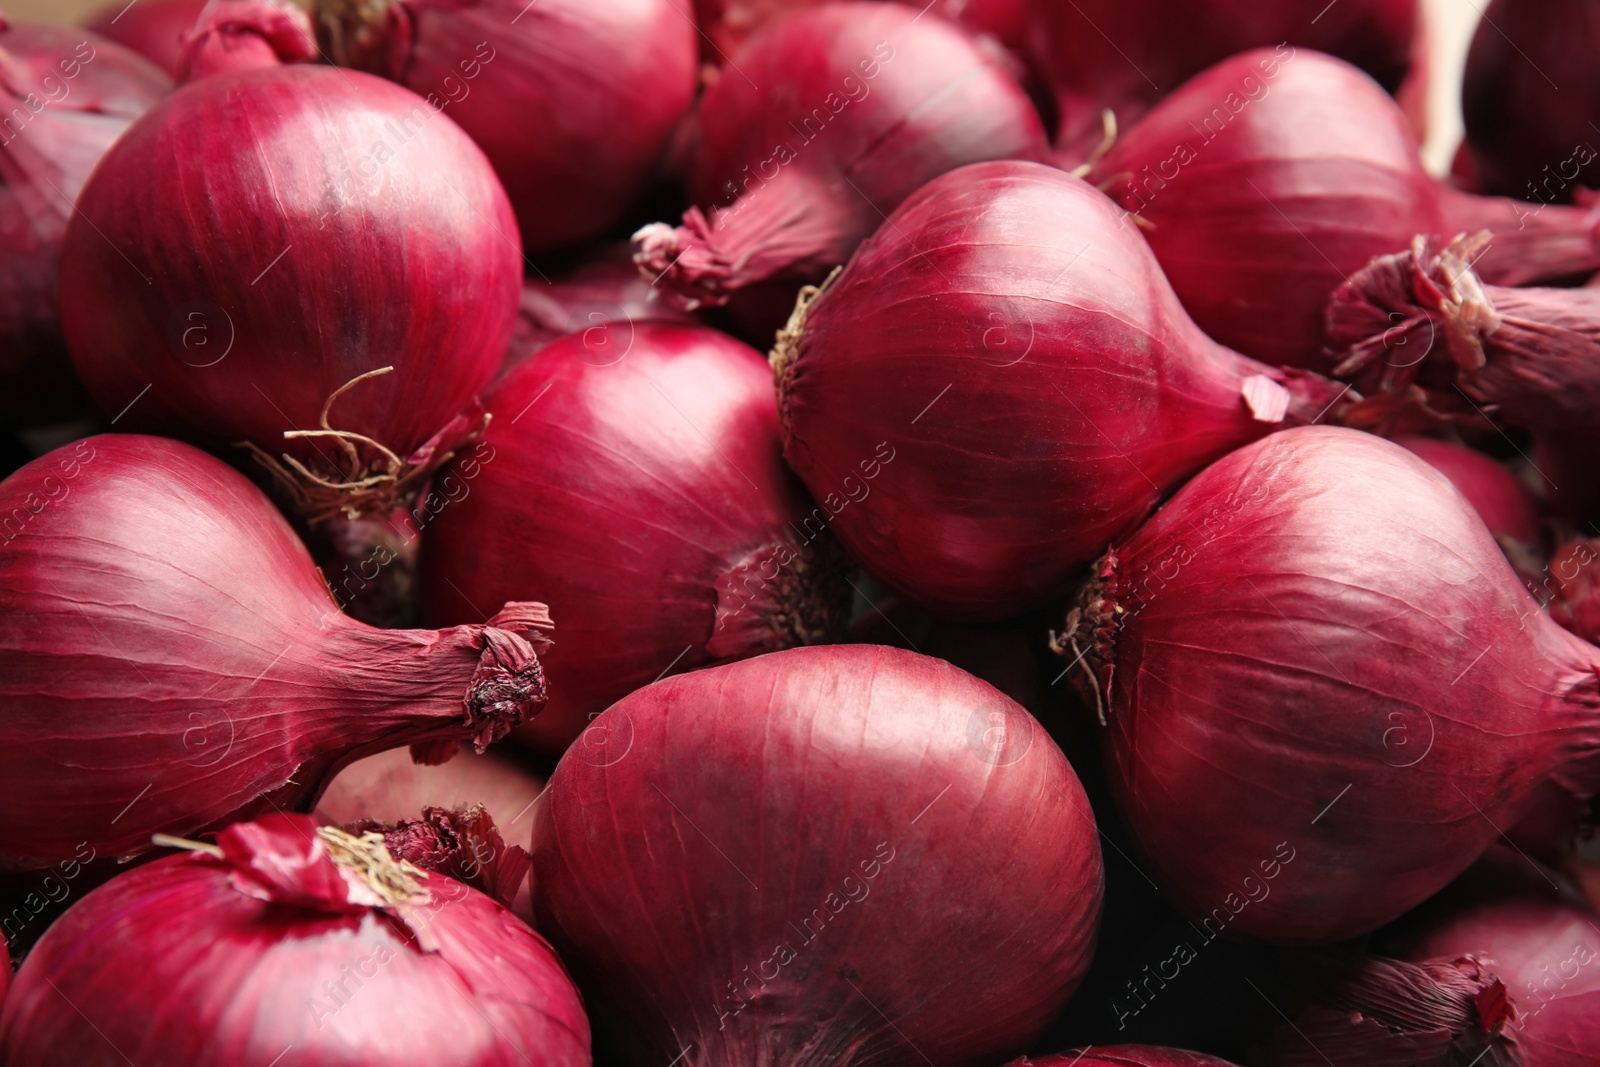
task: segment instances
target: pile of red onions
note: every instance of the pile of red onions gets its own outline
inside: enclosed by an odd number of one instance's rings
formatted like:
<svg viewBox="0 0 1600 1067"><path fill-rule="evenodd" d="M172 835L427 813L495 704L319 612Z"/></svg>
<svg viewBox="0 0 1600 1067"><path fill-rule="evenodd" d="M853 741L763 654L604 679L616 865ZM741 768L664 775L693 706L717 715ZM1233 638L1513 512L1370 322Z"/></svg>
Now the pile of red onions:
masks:
<svg viewBox="0 0 1600 1067"><path fill-rule="evenodd" d="M1491 227L1497 242L1476 266L1483 277L1509 286L1600 269L1600 211L1551 206L1536 214L1511 201L1473 196L1447 188L1422 169L1415 137L1397 106L1369 76L1341 61L1304 49L1281 47L1235 55L1194 78L1157 105L1094 163L1089 180L1099 183L1137 220L1178 296L1201 329L1221 343L1270 362L1325 369L1323 309L1330 293L1372 257L1404 250L1417 233L1445 236Z"/></svg>
<svg viewBox="0 0 1600 1067"><path fill-rule="evenodd" d="M1600 430L1600 289L1507 288L1481 283L1473 265L1493 239L1484 233L1454 241L1441 249L1420 236L1395 254L1378 257L1340 286L1326 308L1327 335L1342 359L1334 372L1352 378L1371 398L1371 418L1381 425L1417 414L1482 426L1488 414L1531 432L1535 442L1534 465L1558 508L1577 520L1600 514L1600 473L1594 462Z"/></svg>
<svg viewBox="0 0 1600 1067"><path fill-rule="evenodd" d="M69 414L84 401L73 377L58 318L57 261L74 203L95 164L130 123L171 90L170 80L141 57L92 33L57 27L10 24L0 13L0 103L5 115L0 131L0 291L0 414L7 422L47 420Z"/></svg>
<svg viewBox="0 0 1600 1067"><path fill-rule="evenodd" d="M811 489L841 541L866 570L915 605L948 617L1001 618L1060 594L1085 564L1203 465L1282 426L1313 422L1337 403L1343 388L1307 372L1274 370L1214 343L1197 329L1174 297L1144 241L1110 201L1082 181L1038 163L996 162L965 167L932 182L908 199L821 292L807 291L774 352L786 459Z"/></svg>
<svg viewBox="0 0 1600 1067"><path fill-rule="evenodd" d="M82 193L62 248L62 318L74 363L101 410L121 428L145 428L215 447L248 446L270 467L294 510L313 520L369 512L381 515L414 493L430 471L481 427L482 415L463 413L503 357L517 300L521 259L509 204L484 156L448 117L405 89L369 75L297 62L317 55L304 12L283 0L219 0L209 6L189 45L190 81L135 123L107 154Z"/></svg>
<svg viewBox="0 0 1600 1067"><path fill-rule="evenodd" d="M533 253L593 237L618 219L649 178L694 94L698 37L688 5L666 0L389 0L315 0L322 43L334 61L397 81L446 112L484 151L509 193L525 247Z"/></svg>
<svg viewBox="0 0 1600 1067"><path fill-rule="evenodd" d="M1319 12L1293 0L1230 0L1225 4L1172 5L1158 0L1075 0L1071 3L1037 3L1028 26L1031 55L1051 87L1061 121L1055 146L1065 162L1079 164L1103 138L1102 113L1111 110L1119 127L1127 130L1164 97L1213 64L1242 52L1283 43L1333 54L1371 74L1388 92L1397 92L1410 74L1403 97L1420 120L1423 112L1426 65L1423 3L1413 0L1347 0Z"/></svg>
<svg viewBox="0 0 1600 1067"><path fill-rule="evenodd" d="M1545 0L1535 5L1494 0L1486 9L1468 53L1461 98L1466 132L1463 150L1484 190L1544 204L1571 202L1579 189L1600 187L1600 138L1592 122L1600 111L1600 73L1592 59L1600 42L1600 10L1584 0Z"/></svg>
<svg viewBox="0 0 1600 1067"><path fill-rule="evenodd" d="M139 0L136 4L122 0L112 0L111 4L85 26L91 31L142 55L174 77L180 75L183 51L182 35L194 26L208 0Z"/></svg>
<svg viewBox="0 0 1600 1067"><path fill-rule="evenodd" d="M941 1064L981 1067L1025 1050L1065 1003L1088 964L1100 910L1102 871L1094 820L1079 782L1060 751L1027 712L989 686L940 661L875 645L790 650L664 680L630 694L595 721L611 741L600 749L572 748L558 766L537 810L534 843L536 916L583 989L597 1031L627 1064L756 1064L921 1063L918 1050L937 1050Z"/></svg>
<svg viewBox="0 0 1600 1067"><path fill-rule="evenodd" d="M131 857L148 849L151 832L197 834L242 817L308 805L342 764L375 751L413 744L419 756L442 759L468 738L483 748L539 710L546 690L529 629L550 626L542 604L515 604L484 624L437 630L377 630L341 614L304 548L272 503L237 471L187 445L152 437L105 435L71 444L28 465L0 485L0 515L7 516L0 556L0 714L0 869L37 870L71 857L84 842L100 857Z"/></svg>
<svg viewBox="0 0 1600 1067"><path fill-rule="evenodd" d="M486 400L494 421L484 441L492 454L452 468L463 488L458 500L443 508L427 533L422 562L424 605L430 625L483 620L483 613L518 590L538 589L560 622L562 639L541 658L550 674L553 702L525 736L540 749L559 752L608 704L668 672L836 637L845 623L851 593L843 561L828 532L827 513L814 506L782 461L770 372L756 351L710 329L653 323L615 324L570 335L541 349L510 374Z"/></svg>
<svg viewBox="0 0 1600 1067"><path fill-rule="evenodd" d="M677 228L658 222L636 233L640 269L686 307L724 304L735 291L760 284L778 292L785 311L799 283L820 281L918 187L955 167L984 160L1043 157L1045 136L1032 104L1017 83L963 32L937 18L925 19L901 3L828 3L767 26L741 50L698 107L699 138L689 193L694 204Z"/></svg>
<svg viewBox="0 0 1600 1067"><path fill-rule="evenodd" d="M376 835L354 837L299 816L271 815L222 830L215 845L189 844L195 851L146 863L88 894L50 928L20 968L0 1019L0 1062L46 1067L162 1062L207 1067L368 1063L478 1067L588 1067L590 1033L581 1001L556 955L539 935L476 890L391 858Z"/></svg>
<svg viewBox="0 0 1600 1067"><path fill-rule="evenodd" d="M1284 943L1325 943L1356 936L1393 919L1446 884L1512 824L1544 801L1543 784L1588 797L1600 783L1600 653L1554 624L1516 578L1492 536L1447 479L1410 453L1378 438L1343 429L1293 429L1238 450L1201 473L1130 537L1113 541L1058 641L1105 725L1105 753L1120 808L1168 898L1204 927Z"/></svg>

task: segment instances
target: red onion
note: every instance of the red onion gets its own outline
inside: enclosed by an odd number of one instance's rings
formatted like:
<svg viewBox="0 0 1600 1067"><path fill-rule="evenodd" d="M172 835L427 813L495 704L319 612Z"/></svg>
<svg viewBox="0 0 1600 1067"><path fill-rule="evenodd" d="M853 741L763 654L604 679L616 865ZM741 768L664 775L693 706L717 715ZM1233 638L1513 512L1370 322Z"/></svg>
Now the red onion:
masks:
<svg viewBox="0 0 1600 1067"><path fill-rule="evenodd" d="M703 35L701 49L703 62L724 66L751 35L768 25L795 12L819 6L820 0L695 0L696 18ZM981 40L987 36L1006 49L1021 49L1025 35L1027 19L1027 0L932 0L925 4L916 0L901 0L920 10L930 11L958 24Z"/></svg>
<svg viewBox="0 0 1600 1067"><path fill-rule="evenodd" d="M562 640L541 657L557 698L524 737L542 750L560 752L607 705L665 673L834 637L848 617L850 590L842 573L846 564L826 531L826 517L815 510L781 459L770 374L756 352L711 329L641 323L570 335L542 349L509 376L486 400L495 420L484 442L492 452L469 472L465 464L452 469L468 487L458 502L441 511L422 552L425 616L436 626L447 620L483 621L482 611L511 590L539 588L561 620Z"/></svg>
<svg viewBox="0 0 1600 1067"><path fill-rule="evenodd" d="M1481 426L1488 413L1531 432L1535 441L1534 469L1543 477L1557 506L1572 517L1587 517L1600 509L1600 475L1592 461L1600 436L1594 413L1600 409L1600 290L1511 288L1482 284L1471 265L1490 238L1482 232L1439 249L1418 237L1408 251L1377 258L1339 287L1326 308L1328 336L1342 358L1335 373L1353 377L1370 397L1375 424L1384 425L1394 411L1419 407L1428 414Z"/></svg>
<svg viewBox="0 0 1600 1067"><path fill-rule="evenodd" d="M1193 479L1132 536L1112 543L1057 643L1075 658L1069 667L1101 710L1108 765L1120 809L1151 864L1150 875L1174 903L1204 926L1283 943L1325 943L1356 936L1389 921L1442 887L1544 797L1545 780L1581 797L1596 792L1600 735L1600 654L1551 622L1517 580L1487 529L1447 479L1412 454L1377 437L1342 429L1310 427L1287 431L1234 452Z"/></svg>
<svg viewBox="0 0 1600 1067"><path fill-rule="evenodd" d="M1043 130L1027 94L966 35L938 18L925 19L900 3L828 3L771 24L740 50L730 71L708 90L699 107L700 138L689 192L694 204L679 227L656 223L636 233L639 268L684 306L721 305L736 291L756 283L786 283L790 295L800 282L818 282L919 186L956 167L982 160L1043 157Z"/></svg>
<svg viewBox="0 0 1600 1067"><path fill-rule="evenodd" d="M987 685L940 661L879 645L793 649L664 680L627 696L595 721L610 741L602 748L573 748L558 765L535 817L535 914L585 992L596 1026L627 1064L662 1064L679 1055L688 1067L860 1063L911 1065L934 1053L948 1067L991 1065L1026 1048L1060 1009L1087 968L1100 909L1102 872L1093 816L1072 767L1026 711Z"/></svg>
<svg viewBox="0 0 1600 1067"><path fill-rule="evenodd" d="M1308 1067L1312 1062L1337 1067L1453 1065L1475 1062L1502 1067L1578 1067L1600 1059L1600 918L1576 892L1557 883L1548 872L1508 849L1500 849L1385 936L1385 947L1395 956L1367 959L1327 984L1293 1022L1298 1031L1281 1033L1269 1062L1273 1067Z"/></svg>
<svg viewBox="0 0 1600 1067"><path fill-rule="evenodd" d="M99 158L131 122L171 89L170 79L140 57L91 33L67 28L10 24L0 13L0 100L6 113L0 128L0 287L0 417L9 423L58 419L83 403L63 341L58 313L57 261L73 203Z"/></svg>
<svg viewBox="0 0 1600 1067"><path fill-rule="evenodd" d="M381 836L384 847L395 859L410 863L424 870L438 873L481 891L525 920L531 919L530 854L526 848L508 844L483 804L474 804L452 809L435 806L423 808L420 816L396 820L362 819L347 824L341 829L358 836L373 832Z"/></svg>
<svg viewBox="0 0 1600 1067"><path fill-rule="evenodd" d="M335 61L400 82L443 110L482 147L511 196L524 246L532 253L591 238L619 219L665 152L674 129L694 98L698 41L689 5L670 0L345 0L316 0L322 42Z"/></svg>
<svg viewBox="0 0 1600 1067"><path fill-rule="evenodd" d="M1136 524L1165 495L1210 461L1279 427L1312 421L1338 401L1341 388L1312 374L1274 370L1212 343L1186 317L1136 229L1095 189L1059 170L1027 162L994 162L964 168L931 182L904 203L820 295L808 289L774 352L786 458L830 515L834 532L867 571L912 603L944 616L999 619L1059 594L1106 542Z"/></svg>
<svg viewBox="0 0 1600 1067"><path fill-rule="evenodd" d="M194 448L156 437L104 435L64 447L28 465L0 485L4 538L0 560L0 822L6 826L0 868L41 869L68 857L84 841L102 858L131 857L148 848L151 832L197 833L258 812L307 806L343 763L381 749L473 739L481 749L539 709L545 685L531 644L511 630L550 625L542 605L514 604L488 623L440 631L375 629L341 614L304 548L271 503L239 473Z"/></svg>
<svg viewBox="0 0 1600 1067"><path fill-rule="evenodd" d="M110 150L82 193L62 251L63 320L75 364L102 410L120 426L148 428L217 447L243 442L272 470L295 509L310 519L386 513L481 426L482 412L463 412L503 357L516 302L521 261L509 205L485 158L453 122L404 89L359 72L277 61L315 56L306 16L291 4L219 0L210 5L187 54L201 76L153 108Z"/></svg>
<svg viewBox="0 0 1600 1067"><path fill-rule="evenodd" d="M112 0L111 4L85 25L88 29L143 56L175 78L180 72L183 48L180 36L194 26L208 0Z"/></svg>
<svg viewBox="0 0 1600 1067"><path fill-rule="evenodd" d="M488 898L450 879L392 860L377 835L357 838L299 816L270 815L256 822L229 826L212 845L188 844L199 851L158 859L121 875L83 898L49 929L20 969L0 1020L0 1061L37 1067L74 1067L155 1062L210 1067L370 1064L482 1067L588 1067L590 1030L576 991L547 942Z"/></svg>
<svg viewBox="0 0 1600 1067"><path fill-rule="evenodd" d="M1600 268L1599 212L1553 206L1534 216L1520 204L1453 191L1423 171L1414 136L1396 105L1370 78L1344 62L1307 50L1284 47L1236 55L1190 80L1128 130L1094 166L1090 177L1144 223L1145 235L1179 297L1200 328L1217 341L1269 362L1325 369L1323 308L1331 291L1372 257L1403 250L1415 235L1495 229L1498 244L1478 267L1491 282L1518 284Z"/></svg>
<svg viewBox="0 0 1600 1067"><path fill-rule="evenodd" d="M1076 1053L1065 1053L1017 1060L1007 1067L1232 1067L1227 1062L1204 1054L1183 1050L1137 1045L1115 1045L1111 1046L1091 1046Z"/></svg>
<svg viewBox="0 0 1600 1067"><path fill-rule="evenodd" d="M1600 188L1600 138L1591 122L1600 110L1600 75L1592 59L1600 42L1600 11L1582 0L1546 0L1535 5L1494 0L1486 9L1468 53L1461 97L1467 137L1463 146L1487 190L1544 204L1570 202L1579 187Z"/></svg>
<svg viewBox="0 0 1600 1067"><path fill-rule="evenodd" d="M1331 53L1366 71L1391 93L1399 89L1415 56L1421 55L1423 5L1415 0L1347 0L1323 11L1292 0L1230 0L1202 5L1174 5L1155 0L1075 0L1071 3L1036 3L1028 29L1031 55L1052 88L1060 119L1056 145L1065 163L1080 163L1102 139L1102 115L1108 108L1125 131L1166 96L1206 68L1236 54L1281 43Z"/></svg>

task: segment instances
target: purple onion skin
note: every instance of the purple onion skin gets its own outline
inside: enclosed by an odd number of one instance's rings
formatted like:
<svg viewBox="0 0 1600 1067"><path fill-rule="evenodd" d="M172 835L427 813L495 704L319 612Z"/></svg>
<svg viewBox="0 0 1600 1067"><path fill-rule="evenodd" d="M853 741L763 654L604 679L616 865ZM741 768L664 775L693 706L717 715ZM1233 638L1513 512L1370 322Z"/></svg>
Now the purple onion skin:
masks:
<svg viewBox="0 0 1600 1067"><path fill-rule="evenodd" d="M179 75L182 53L181 35L194 25L207 0L141 0L131 5L125 0L114 0L100 14L85 24L88 29L143 56L175 78Z"/></svg>
<svg viewBox="0 0 1600 1067"><path fill-rule="evenodd" d="M1074 638L1091 664L1105 721L1104 744L1117 803L1166 895L1194 921L1221 925L1230 934L1286 944L1332 943L1371 931L1441 889L1537 803L1545 780L1579 796L1593 795L1600 780L1600 689L1597 650L1555 625L1523 587L1477 514L1445 477L1397 445L1350 430L1309 426L1239 449L1194 478L1132 536L1114 542L1081 602L1088 626Z"/></svg>
<svg viewBox="0 0 1600 1067"><path fill-rule="evenodd" d="M0 421L40 422L73 414L86 400L72 370L59 322L57 274L61 244L76 198L100 157L135 119L172 90L171 79L140 56L92 33L63 27L10 24L0 14L0 98L5 116L0 131L0 280Z"/></svg>
<svg viewBox="0 0 1600 1067"><path fill-rule="evenodd" d="M1067 759L1027 712L989 686L940 661L881 646L836 645L785 651L670 678L633 693L595 720L609 743L567 751L536 810L535 915L585 991L599 1033L613 1041L624 1064L661 1064L680 1054L690 1067L864 1063L901 1067L924 1063L916 1048L934 1050L948 1067L992 1065L1025 1049L1059 1011L1088 965L1100 910L1102 872L1092 812Z"/></svg>

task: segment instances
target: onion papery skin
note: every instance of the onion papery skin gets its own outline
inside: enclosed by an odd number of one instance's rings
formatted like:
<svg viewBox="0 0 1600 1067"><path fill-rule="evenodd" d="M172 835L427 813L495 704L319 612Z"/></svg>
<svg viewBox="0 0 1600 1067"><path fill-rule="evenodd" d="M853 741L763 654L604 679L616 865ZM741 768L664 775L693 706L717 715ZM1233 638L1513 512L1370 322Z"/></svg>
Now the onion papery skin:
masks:
<svg viewBox="0 0 1600 1067"><path fill-rule="evenodd" d="M834 533L866 570L910 603L946 618L1001 619L1063 593L1079 569L1206 463L1285 424L1311 421L1338 401L1342 387L1310 374L1274 370L1209 341L1186 316L1137 230L1108 199L1080 180L1041 164L1012 161L973 165L931 182L897 209L833 282L794 318L775 352L785 457L831 515ZM1263 388L1288 402L1272 422L1253 416L1246 386Z"/></svg>
<svg viewBox="0 0 1600 1067"><path fill-rule="evenodd" d="M1600 75L1592 60L1600 39L1600 11L1581 0L1553 0L1535 5L1496 1L1488 5L1468 52L1461 97L1466 133L1464 147L1486 191L1543 203L1569 203L1578 187L1600 188L1600 137L1589 123L1600 111Z"/></svg>
<svg viewBox="0 0 1600 1067"><path fill-rule="evenodd" d="M1474 1061L1494 1067L1582 1067L1600 1057L1600 917L1569 885L1512 850L1498 846L1457 882L1379 937L1381 952L1323 985L1294 1021L1301 1035L1283 1032L1265 1063L1270 1067L1307 1067L1313 1062L1349 1067L1380 1063L1397 1067L1445 1067Z"/></svg>
<svg viewBox="0 0 1600 1067"><path fill-rule="evenodd" d="M1162 99L1206 68L1243 52L1285 43L1297 49L1313 49L1340 57L1372 75L1388 93L1397 92L1409 72L1424 14L1419 0L1361 0L1326 10L1319 16L1310 5L1282 0L1227 0L1202 6L1176 7L1153 0L1077 0L1070 4L1037 0L1029 6L1029 53L1051 88L1060 115L1055 145L1064 165L1080 164L1103 138L1102 113L1110 108L1120 129L1128 130Z"/></svg>
<svg viewBox="0 0 1600 1067"><path fill-rule="evenodd" d="M180 36L194 26L207 0L143 0L130 6L123 0L115 1L86 24L86 28L143 56L174 78L179 75L183 49Z"/></svg>
<svg viewBox="0 0 1600 1067"><path fill-rule="evenodd" d="M9 24L0 14L0 96L7 118L0 130L0 419L7 423L46 422L68 416L88 405L74 375L61 331L57 276L61 245L75 201L99 158L133 121L171 90L171 79L136 54L86 31L62 27Z"/></svg>
<svg viewBox="0 0 1600 1067"><path fill-rule="evenodd" d="M429 898L400 912L316 898L341 883L309 817L271 816L257 823L229 828L221 838L229 860L198 854L164 857L127 872L85 896L51 927L20 969L0 1022L0 1061L41 1067L110 1067L129 1063L220 1067L277 1062L274 1067L456 1065L479 1067L588 1067L589 1030L577 993L548 943L488 897L440 875L413 875ZM228 834L255 830L254 854L233 858ZM283 867L279 883L264 889L251 875L275 860Z"/></svg>
<svg viewBox="0 0 1600 1067"><path fill-rule="evenodd" d="M1145 235L1179 297L1200 328L1217 341L1266 362L1327 370L1322 311L1332 291L1375 256L1403 251L1417 234L1449 236L1494 225L1497 245L1476 266L1488 280L1516 284L1600 268L1596 229L1600 214L1564 207L1548 207L1519 231L1524 206L1449 190L1422 169L1415 137L1397 106L1369 76L1341 61L1301 47L1252 51L1223 61L1184 84L1120 137L1094 165L1088 179L1145 222Z"/></svg>
<svg viewBox="0 0 1600 1067"><path fill-rule="evenodd" d="M906 197L930 180L965 164L995 159L1044 157L1044 134L1036 112L1022 88L960 29L896 3L827 3L771 24L751 39L732 61L738 66L708 89L698 108L700 135L690 188L691 207L679 227L656 223L635 233L640 270L682 306L721 305L737 290L766 283L815 283L852 253Z"/></svg>
<svg viewBox="0 0 1600 1067"><path fill-rule="evenodd" d="M1193 1051L1139 1045L1114 1045L1110 1046L1091 1046L1078 1053L1064 1053L1018 1060L1007 1067L1233 1067L1226 1061Z"/></svg>
<svg viewBox="0 0 1600 1067"><path fill-rule="evenodd" d="M837 637L849 616L848 566L809 498L782 460L770 373L757 353L727 336L705 328L642 323L568 335L539 351L513 372L486 400L494 420L483 442L493 453L479 462L476 475L453 467L468 491L439 514L421 553L425 616L431 624L472 619L511 590L539 586L560 617L561 641L541 657L559 697L521 737L540 751L560 752L609 704L666 672Z"/></svg>
<svg viewBox="0 0 1600 1067"><path fill-rule="evenodd" d="M6 825L0 869L39 870L73 857L84 843L101 859L133 857L149 849L152 832L196 834L254 812L310 807L326 779L348 760L390 747L495 740L542 706L544 681L519 617L440 631L375 629L341 614L305 550L271 502L235 470L186 444L136 435L102 435L40 457L0 485L5 541L0 550L0 821Z"/></svg>
<svg viewBox="0 0 1600 1067"><path fill-rule="evenodd" d="M562 758L536 811L535 915L584 991L599 1033L615 1040L624 1063L659 1063L681 1053L689 1065L914 1064L935 1048L943 1065L995 1064L1027 1047L1059 1010L1087 968L1100 909L1102 872L1093 815L1071 766L1029 714L989 686L940 661L881 646L837 646L789 650L663 680L616 703L595 722L615 743L598 755L575 747ZM1012 741L998 752L980 743L993 715L1003 719Z"/></svg>
<svg viewBox="0 0 1600 1067"><path fill-rule="evenodd" d="M1381 429L1408 416L1432 417L1481 428L1487 416L1528 430L1535 440L1534 468L1546 484L1556 509L1579 522L1600 514L1600 475L1592 460L1600 438L1594 415L1600 404L1600 291L1592 289L1515 288L1483 284L1471 264L1491 236L1486 233L1456 240L1441 249L1419 237L1397 253L1376 258L1339 287L1326 306L1327 333L1340 361L1335 372L1350 378L1371 397L1371 424Z"/></svg>
<svg viewBox="0 0 1600 1067"><path fill-rule="evenodd" d="M1113 543L1070 617L1061 646L1084 653L1087 698L1103 712L1105 752L1117 802L1164 892L1186 915L1237 935L1287 944L1331 943L1371 931L1438 891L1541 800L1545 780L1579 796L1593 795L1600 772L1600 688L1595 650L1553 624L1523 587L1477 515L1443 475L1397 445L1347 429L1307 426L1244 447L1200 473L1132 536Z"/></svg>
<svg viewBox="0 0 1600 1067"><path fill-rule="evenodd" d="M820 0L695 0L696 21L704 34L701 49L703 62L724 67L749 37L769 24L800 10L819 6ZM1020 50L1025 39L1028 15L1026 0L946 0L925 5L928 10L958 24L981 40L987 36L1006 49ZM920 10L925 6L912 0L901 0Z"/></svg>
<svg viewBox="0 0 1600 1067"><path fill-rule="evenodd" d="M688 5L666 0L544 0L532 6L518 0L316 0L324 50L338 62L394 80L436 103L482 147L510 195L525 248L531 253L573 244L594 236L621 217L664 154L675 127L689 107L696 88L698 38Z"/></svg>
<svg viewBox="0 0 1600 1067"><path fill-rule="evenodd" d="M292 508L315 520L353 511L384 515L482 421L463 410L491 379L506 348L521 281L521 257L509 204L484 155L452 121L403 88L359 72L303 64L277 65L272 53L315 55L308 25L292 4L216 3L207 10L214 23L191 43L189 55L206 70L235 65L192 81L150 110L107 154L85 188L62 249L62 315L74 362L100 409L122 429L150 430L219 449L247 442L262 459L289 453L325 480L349 482L364 474L401 472L373 489L330 491L283 474ZM327 436L285 440L286 431L318 431L331 397L354 379L388 366L393 371L353 384L326 413L334 430L363 435L394 453L395 468L359 439L350 444L359 462Z"/></svg>

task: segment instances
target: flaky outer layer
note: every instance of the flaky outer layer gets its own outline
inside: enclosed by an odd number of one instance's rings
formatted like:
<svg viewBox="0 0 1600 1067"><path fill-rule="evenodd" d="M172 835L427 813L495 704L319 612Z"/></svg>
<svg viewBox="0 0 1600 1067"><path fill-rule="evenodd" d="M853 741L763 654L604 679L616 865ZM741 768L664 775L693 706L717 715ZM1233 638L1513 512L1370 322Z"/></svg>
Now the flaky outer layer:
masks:
<svg viewBox="0 0 1600 1067"><path fill-rule="evenodd" d="M694 1067L873 1063L893 1067L923 1063L918 1047L952 1065L995 1064L1025 1048L1054 1017L1087 968L1099 915L1102 873L1092 813L1067 759L1026 712L991 687L938 660L879 646L838 645L790 650L664 680L625 698L595 721L616 743L564 758L539 806L535 834L536 915L584 989L599 1033L614 1039L623 1062L645 1065L678 1056Z"/></svg>
<svg viewBox="0 0 1600 1067"><path fill-rule="evenodd" d="M1600 738L1595 650L1553 624L1518 581L1491 535L1444 476L1396 445L1349 430L1312 427L1290 430L1239 450L1197 476L1135 534L1113 545L1081 610L1087 632L1078 634L1107 723L1104 741L1120 806L1165 893L1196 921L1229 933L1285 943L1327 943L1364 933L1394 918L1443 886L1528 810L1545 778L1580 796L1595 792Z"/></svg>

